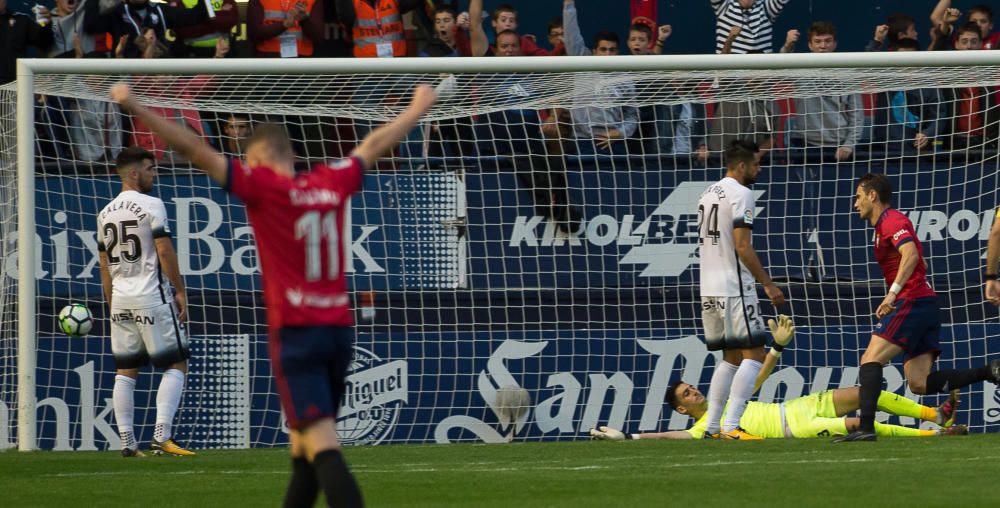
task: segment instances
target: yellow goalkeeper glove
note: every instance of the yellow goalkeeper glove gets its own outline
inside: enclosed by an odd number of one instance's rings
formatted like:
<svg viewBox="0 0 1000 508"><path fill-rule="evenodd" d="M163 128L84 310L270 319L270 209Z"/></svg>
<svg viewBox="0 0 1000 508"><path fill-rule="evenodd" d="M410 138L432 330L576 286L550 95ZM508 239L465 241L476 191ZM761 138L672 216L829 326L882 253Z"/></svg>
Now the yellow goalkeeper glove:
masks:
<svg viewBox="0 0 1000 508"><path fill-rule="evenodd" d="M778 356L785 347L791 342L794 337L794 333L795 329L793 320L788 316L782 314L778 316L777 321L772 319L767 322L774 340L772 347L772 352L776 352Z"/></svg>

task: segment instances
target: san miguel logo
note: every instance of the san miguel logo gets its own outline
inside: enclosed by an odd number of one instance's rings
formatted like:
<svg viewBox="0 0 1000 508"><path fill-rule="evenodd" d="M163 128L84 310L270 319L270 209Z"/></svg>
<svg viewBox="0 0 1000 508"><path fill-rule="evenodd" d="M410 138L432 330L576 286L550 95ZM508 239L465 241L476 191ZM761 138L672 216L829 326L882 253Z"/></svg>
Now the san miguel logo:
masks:
<svg viewBox="0 0 1000 508"><path fill-rule="evenodd" d="M402 406L408 399L408 374L407 363L403 360L385 362L368 350L358 347L354 347L355 356L350 368L350 372L345 381L345 390L343 402L338 411L337 422L338 437L346 444L378 444L389 436L397 423Z"/></svg>
<svg viewBox="0 0 1000 508"><path fill-rule="evenodd" d="M1000 422L1000 387L991 383L983 383L983 390L984 400L983 416L984 422L988 424L993 423Z"/></svg>

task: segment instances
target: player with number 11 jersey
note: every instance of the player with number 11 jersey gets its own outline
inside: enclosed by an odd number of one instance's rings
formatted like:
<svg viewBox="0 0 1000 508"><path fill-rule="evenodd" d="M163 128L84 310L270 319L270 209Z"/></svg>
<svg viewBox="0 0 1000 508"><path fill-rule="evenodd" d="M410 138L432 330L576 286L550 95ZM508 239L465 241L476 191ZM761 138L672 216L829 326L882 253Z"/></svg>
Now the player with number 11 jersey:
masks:
<svg viewBox="0 0 1000 508"><path fill-rule="evenodd" d="M353 326L353 318L345 280L344 243L346 237L344 231L345 218L349 197L362 187L363 164L355 157L317 165L311 171L288 178L267 167L259 166L251 170L242 160L230 160L226 189L243 200L254 231L260 262L269 325L274 329L283 326Z"/></svg>

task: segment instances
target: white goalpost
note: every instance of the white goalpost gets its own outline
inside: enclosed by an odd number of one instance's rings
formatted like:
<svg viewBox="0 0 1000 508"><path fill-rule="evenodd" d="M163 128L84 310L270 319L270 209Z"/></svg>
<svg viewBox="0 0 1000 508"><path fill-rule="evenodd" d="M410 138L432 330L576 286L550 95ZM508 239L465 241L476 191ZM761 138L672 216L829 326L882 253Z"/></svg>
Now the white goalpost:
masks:
<svg viewBox="0 0 1000 508"><path fill-rule="evenodd" d="M20 60L17 82L0 90L0 448L86 450L116 448L109 402L113 368L96 257L95 213L118 192L112 161L122 146L140 145L155 153L160 171L155 193L166 203L191 304L192 368L176 426L178 437L198 449L284 445L288 439L267 363L266 332L255 254L244 208L107 100L109 86L125 79L141 102L195 131L227 155L240 157L242 129L263 121L285 124L302 166L346 156L360 138L401 110L416 83L436 85L441 99L419 127L370 173L352 203L347 256L358 321L356 354L337 424L348 444L579 439L596 424L638 431L679 429L691 422L664 405L665 387L680 380L706 387L714 360L699 340L696 210L700 191L722 176L721 152L732 139L753 138L767 149L757 195L754 243L764 265L786 291L799 334L759 397L767 402L856 383L858 358L872 331L874 307L886 292L869 246L871 230L851 209L854 181L866 172L887 173L896 189L894 205L911 218L924 245L932 284L941 296L944 321L942 368L979 366L998 351L987 340L1000 334L995 312L981 300L982 258L998 199L1000 159L1000 55L987 51L948 52L511 58L223 60ZM1000 391L990 384L970 387L960 417L976 433L1000 427ZM68 338L55 331L55 312L72 301L86 304L98 321L90 338ZM143 411L156 390L147 371L137 389L136 434L148 440L154 419ZM909 395L898 364L885 372L889 390ZM842 122L842 134L814 123L826 113ZM837 103L837 112L814 109Z"/></svg>

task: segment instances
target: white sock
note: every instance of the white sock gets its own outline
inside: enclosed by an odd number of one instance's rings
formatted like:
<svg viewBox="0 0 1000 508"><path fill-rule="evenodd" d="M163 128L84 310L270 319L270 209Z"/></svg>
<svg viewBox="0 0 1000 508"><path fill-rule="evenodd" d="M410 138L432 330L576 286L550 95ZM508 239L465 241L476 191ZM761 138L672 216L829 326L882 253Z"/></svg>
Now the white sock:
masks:
<svg viewBox="0 0 1000 508"><path fill-rule="evenodd" d="M133 429L134 407L134 392L136 380L124 375L116 375L113 391L113 404L116 424L121 440L122 449L136 449L137 445Z"/></svg>
<svg viewBox="0 0 1000 508"><path fill-rule="evenodd" d="M747 403L753 394L757 376L762 368L762 363L758 361L748 359L744 359L741 363L732 381L732 385L729 399L729 403L725 421L723 425L723 431L729 431L738 427L741 418L746 408Z"/></svg>
<svg viewBox="0 0 1000 508"><path fill-rule="evenodd" d="M185 377L184 373L176 369L168 369L164 373L158 389L156 402L157 406L156 423L154 434L154 439L159 442L164 442L172 437L172 422L180 403Z"/></svg>
<svg viewBox="0 0 1000 508"><path fill-rule="evenodd" d="M722 413L729 397L730 390L735 373L736 374L738 367L723 360L720 360L713 373L708 393L708 425L705 431L710 434L714 434L719 433Z"/></svg>

